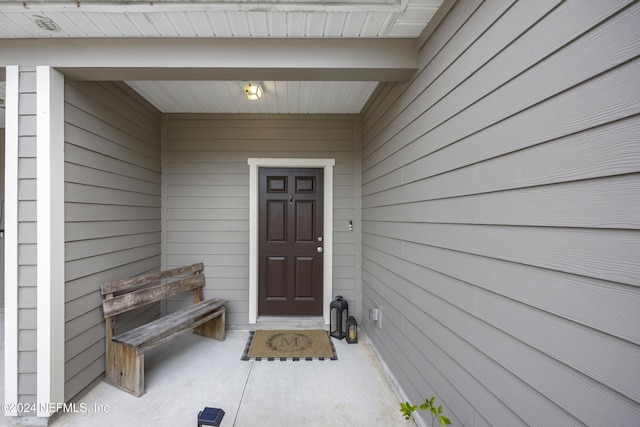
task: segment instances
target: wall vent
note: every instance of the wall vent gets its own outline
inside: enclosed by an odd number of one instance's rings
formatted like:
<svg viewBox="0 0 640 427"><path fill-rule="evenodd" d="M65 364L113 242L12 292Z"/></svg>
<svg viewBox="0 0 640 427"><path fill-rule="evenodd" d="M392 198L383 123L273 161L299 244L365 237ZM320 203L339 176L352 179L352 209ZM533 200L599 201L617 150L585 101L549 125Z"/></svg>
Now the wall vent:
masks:
<svg viewBox="0 0 640 427"><path fill-rule="evenodd" d="M38 27L46 31L54 32L58 32L62 29L51 19L45 16L39 15L34 15L33 17L34 21Z"/></svg>

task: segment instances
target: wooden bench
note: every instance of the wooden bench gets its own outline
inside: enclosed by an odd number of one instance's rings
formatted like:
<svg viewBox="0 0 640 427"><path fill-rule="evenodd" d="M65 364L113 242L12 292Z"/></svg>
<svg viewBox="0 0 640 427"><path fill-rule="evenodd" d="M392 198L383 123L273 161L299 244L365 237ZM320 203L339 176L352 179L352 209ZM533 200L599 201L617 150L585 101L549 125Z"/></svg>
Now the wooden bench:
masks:
<svg viewBox="0 0 640 427"><path fill-rule="evenodd" d="M197 334L220 340L225 338L225 301L220 299L202 300L202 288L204 284L203 263L173 269L156 273L152 273L102 284L101 291L104 296L103 307L106 324L106 382L137 396L144 394L144 352L177 336L182 333L192 330ZM194 291L194 303L183 309L120 334L116 333L116 315L189 291Z"/></svg>

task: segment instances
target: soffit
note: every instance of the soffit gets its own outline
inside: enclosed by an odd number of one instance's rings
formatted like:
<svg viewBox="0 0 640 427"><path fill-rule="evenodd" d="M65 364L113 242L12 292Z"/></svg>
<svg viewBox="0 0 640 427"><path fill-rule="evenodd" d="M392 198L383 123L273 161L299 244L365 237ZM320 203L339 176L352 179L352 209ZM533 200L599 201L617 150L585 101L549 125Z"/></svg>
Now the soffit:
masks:
<svg viewBox="0 0 640 427"><path fill-rule="evenodd" d="M273 40L278 39L417 39L445 0L384 0L318 1L314 0L208 1L193 0L111 1L82 0L78 1L4 1L0 7L0 39L56 39L73 41L79 39L165 39L172 38ZM260 101L250 102L243 98L241 87L249 78L238 71L236 81L228 73L211 73L205 68L183 80L172 74L166 78L167 69L160 67L153 70L142 68L122 79L163 112L188 113L210 112L231 113L359 113L380 80L392 80L379 71L368 76L357 69L345 67L342 74L339 67L325 70L320 66L301 72L292 67L287 75L285 68L270 73L266 70L250 76L250 81L262 83L266 93ZM102 79L118 73L103 73ZM385 50L380 50L380 56L385 57ZM73 76L74 70L68 68L69 75ZM101 70L94 69L96 76ZM365 77L360 80L353 75Z"/></svg>
<svg viewBox="0 0 640 427"><path fill-rule="evenodd" d="M319 1L307 0L285 1L193 1L158 0L152 1L48 1L4 1L0 7L0 38L124 37L254 37L258 38L293 37L339 38L344 37L386 37L417 38L443 2L442 0L385 0Z"/></svg>

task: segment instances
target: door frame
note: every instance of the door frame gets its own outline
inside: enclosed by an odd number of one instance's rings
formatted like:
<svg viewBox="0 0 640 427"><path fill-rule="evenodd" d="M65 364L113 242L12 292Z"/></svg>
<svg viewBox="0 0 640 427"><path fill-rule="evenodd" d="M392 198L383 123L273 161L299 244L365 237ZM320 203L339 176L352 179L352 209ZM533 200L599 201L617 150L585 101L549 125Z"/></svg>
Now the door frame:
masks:
<svg viewBox="0 0 640 427"><path fill-rule="evenodd" d="M324 241L323 280L323 316L325 324L329 324L329 305L332 298L333 242L333 169L335 165L335 159L323 158L314 159L310 158L248 158L248 164L250 168L249 174L250 188L249 195L250 199L249 216L249 324L257 324L258 316L258 237L259 211L258 207L259 195L259 167L301 168L324 168L324 206L323 210L324 218L323 231Z"/></svg>

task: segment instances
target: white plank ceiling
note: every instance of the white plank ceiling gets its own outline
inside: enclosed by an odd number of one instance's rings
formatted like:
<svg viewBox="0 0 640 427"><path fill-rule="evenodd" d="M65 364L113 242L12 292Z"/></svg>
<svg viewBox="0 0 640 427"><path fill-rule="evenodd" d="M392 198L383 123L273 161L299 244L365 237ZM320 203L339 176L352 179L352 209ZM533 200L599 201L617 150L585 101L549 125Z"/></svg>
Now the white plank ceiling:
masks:
<svg viewBox="0 0 640 427"><path fill-rule="evenodd" d="M283 113L306 114L355 114L359 113L376 86L377 82L302 81L260 81L265 93L259 101L249 101L244 95L243 88L244 82L232 81L137 81L127 83L160 110L167 113L195 112L210 113Z"/></svg>
<svg viewBox="0 0 640 427"><path fill-rule="evenodd" d="M423 30L442 4L443 0L306 0L214 1L192 0L114 1L83 0L75 1L0 1L0 38L137 38L192 37L215 38L418 38ZM242 91L243 82L225 81L135 81L127 83L163 112L266 113L359 113L378 82L304 81L261 81L266 93L259 101L248 102Z"/></svg>

